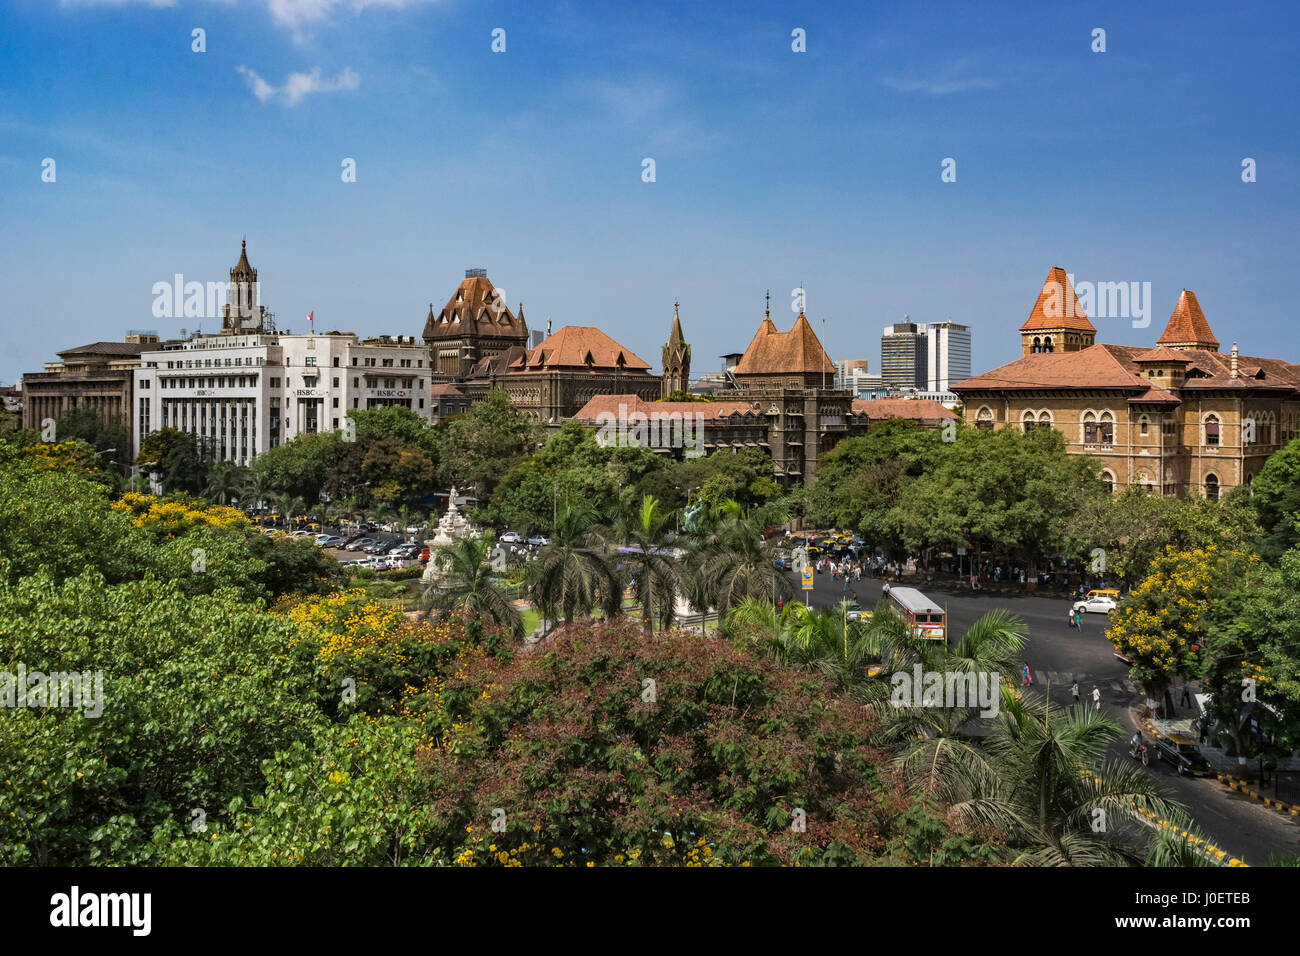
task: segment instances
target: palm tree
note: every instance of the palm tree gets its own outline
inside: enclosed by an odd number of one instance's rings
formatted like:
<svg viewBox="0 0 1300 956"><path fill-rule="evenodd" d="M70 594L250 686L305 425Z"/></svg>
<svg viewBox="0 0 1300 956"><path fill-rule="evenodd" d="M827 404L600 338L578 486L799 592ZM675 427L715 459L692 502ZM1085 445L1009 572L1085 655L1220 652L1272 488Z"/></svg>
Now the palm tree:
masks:
<svg viewBox="0 0 1300 956"><path fill-rule="evenodd" d="M244 493L245 477L243 469L231 462L217 462L209 471L204 493L207 498L223 505L229 504L233 500L238 500Z"/></svg>
<svg viewBox="0 0 1300 956"><path fill-rule="evenodd" d="M488 556L493 545L487 536L459 538L450 546L440 546L430 559L438 562L443 573L439 581L426 586L421 598L421 607L426 617L434 608L451 613L460 613L482 622L489 621L506 627L515 638L523 638L523 625L521 616L505 592L493 581Z"/></svg>
<svg viewBox="0 0 1300 956"><path fill-rule="evenodd" d="M366 519L377 526L384 524L388 518L390 509L388 503L380 501L373 504L366 512Z"/></svg>
<svg viewBox="0 0 1300 956"><path fill-rule="evenodd" d="M759 508L747 514L735 501L727 501L691 544L691 553L688 562L692 575L696 580L694 589L707 601L696 606L715 606L723 616L734 606L747 598L754 598L775 604L788 598L794 590L788 578L774 567L769 547L764 540L763 533L770 517Z"/></svg>
<svg viewBox="0 0 1300 956"><path fill-rule="evenodd" d="M269 476L262 472L253 471L247 475L243 486L241 500L251 501L255 507L262 507L270 503L278 490Z"/></svg>
<svg viewBox="0 0 1300 956"><path fill-rule="evenodd" d="M566 623L587 614L597 605L607 618L617 617L622 611L622 590L618 575L608 554L607 542L598 530L592 509L588 504L575 505L565 502L557 511L555 526L550 543L543 548L537 560L528 565L529 590L535 604L550 618L560 613Z"/></svg>
<svg viewBox="0 0 1300 956"><path fill-rule="evenodd" d="M1176 812L1166 821L1152 824L1154 831L1144 865L1151 867L1174 867L1183 868L1222 867L1227 865L1227 857L1220 860L1212 856L1207 849L1211 844L1185 813ZM1296 865L1296 863L1282 863L1275 859L1269 859L1267 866Z"/></svg>
<svg viewBox="0 0 1300 956"><path fill-rule="evenodd" d="M661 510L659 500L648 494L642 497L639 505L624 504L615 515L614 534L620 542L640 552L639 567L632 575L632 586L635 598L642 608L643 629L647 637L652 636L655 622L662 628L671 627L673 620L677 596L681 590L680 574L677 560L669 549L668 536L671 530L671 515Z"/></svg>
<svg viewBox="0 0 1300 956"><path fill-rule="evenodd" d="M306 504L301 497L292 495L286 492L279 495L276 499L276 504L280 512L281 519L287 529L292 519L306 511Z"/></svg>

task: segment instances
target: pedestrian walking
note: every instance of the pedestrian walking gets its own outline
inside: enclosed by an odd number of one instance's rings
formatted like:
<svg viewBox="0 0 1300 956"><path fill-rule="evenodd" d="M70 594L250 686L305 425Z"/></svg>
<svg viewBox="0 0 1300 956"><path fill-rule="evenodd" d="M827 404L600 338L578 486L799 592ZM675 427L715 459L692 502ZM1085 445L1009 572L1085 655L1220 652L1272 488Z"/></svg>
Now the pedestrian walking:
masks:
<svg viewBox="0 0 1300 956"><path fill-rule="evenodd" d="M1192 701L1190 691L1190 685L1185 683L1183 686L1182 696L1180 700L1180 705L1185 706L1192 706Z"/></svg>
<svg viewBox="0 0 1300 956"><path fill-rule="evenodd" d="M1094 710L1100 710L1100 702L1101 698L1099 690L1095 685L1092 692L1092 698L1094 702Z"/></svg>
<svg viewBox="0 0 1300 956"><path fill-rule="evenodd" d="M1032 681L1030 670L1025 663L1022 667L1022 678L1021 687L1031 686Z"/></svg>
<svg viewBox="0 0 1300 956"><path fill-rule="evenodd" d="M1075 628L1081 633L1083 629L1082 627L1083 613L1081 610L1075 612Z"/></svg>
<svg viewBox="0 0 1300 956"><path fill-rule="evenodd" d="M1077 705L1080 701L1080 695L1078 681L1074 680L1071 686L1071 691L1073 699L1073 703Z"/></svg>

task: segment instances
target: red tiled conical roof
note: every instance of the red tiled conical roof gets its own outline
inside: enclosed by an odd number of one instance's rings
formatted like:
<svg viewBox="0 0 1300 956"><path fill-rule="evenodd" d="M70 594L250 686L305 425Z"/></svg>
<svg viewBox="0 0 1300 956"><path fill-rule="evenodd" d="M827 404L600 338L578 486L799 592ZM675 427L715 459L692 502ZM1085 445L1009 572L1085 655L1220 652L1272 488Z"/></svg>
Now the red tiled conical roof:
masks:
<svg viewBox="0 0 1300 956"><path fill-rule="evenodd" d="M1030 315L1022 325L1020 331L1065 329L1095 333L1095 328L1088 319L1077 297L1067 274L1061 267L1054 266L1049 272Z"/></svg>
<svg viewBox="0 0 1300 956"><path fill-rule="evenodd" d="M744 354L733 370L733 374L809 373L834 374L835 369L803 312L800 312L792 328L786 332L778 332L770 317L765 316Z"/></svg>
<svg viewBox="0 0 1300 956"><path fill-rule="evenodd" d="M1214 351L1218 351L1219 343L1212 332L1194 293L1184 288L1157 345L1190 345L1206 347Z"/></svg>

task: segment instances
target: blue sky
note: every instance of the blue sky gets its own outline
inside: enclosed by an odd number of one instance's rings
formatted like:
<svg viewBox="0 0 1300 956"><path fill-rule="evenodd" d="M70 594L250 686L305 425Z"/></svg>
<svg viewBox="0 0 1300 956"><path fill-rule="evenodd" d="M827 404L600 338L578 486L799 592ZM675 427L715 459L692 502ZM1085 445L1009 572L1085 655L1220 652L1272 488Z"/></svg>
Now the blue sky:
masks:
<svg viewBox="0 0 1300 956"><path fill-rule="evenodd" d="M970 323L976 373L1019 356L1017 333L1050 266L1060 265L1085 280L1151 282L1152 328L1134 329L1128 319L1095 319L1102 342L1152 343L1184 286L1195 291L1223 347L1300 361L1291 293L1298 252L1296 5L1277 3L928 4L474 3L467 0L18 0L0 7L0 383L37 370L59 350L146 327L171 336L194 320L154 318L152 285L182 272L188 280L224 280L246 234L265 304L295 332L312 309L319 329L419 335L429 302L441 307L468 267L480 267L526 311L530 325L596 324L656 366L677 298L698 375L750 340L770 288L777 325L789 327L791 289L806 285L808 315L835 358L866 358L878 369L880 327L902 318ZM940 182L942 159L956 159L957 182ZM1241 182L1242 158L1256 160L1257 182ZM206 53L191 52L193 28L206 30ZM807 53L791 51L793 29L806 30ZM343 159L356 160L357 182L341 182ZM506 52L491 52L493 29L506 30ZM1106 30L1106 53L1092 53L1094 28ZM41 182L44 158L56 160L56 182ZM642 182L644 158L654 158L656 182Z"/></svg>

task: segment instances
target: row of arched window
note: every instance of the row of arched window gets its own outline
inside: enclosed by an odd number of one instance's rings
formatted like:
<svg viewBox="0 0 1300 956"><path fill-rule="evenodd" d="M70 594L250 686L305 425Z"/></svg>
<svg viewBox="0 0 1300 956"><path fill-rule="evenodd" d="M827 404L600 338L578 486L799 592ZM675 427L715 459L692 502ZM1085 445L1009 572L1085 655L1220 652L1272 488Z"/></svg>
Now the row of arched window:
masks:
<svg viewBox="0 0 1300 956"><path fill-rule="evenodd" d="M1220 494L1220 481L1215 473L1207 473L1204 479L1204 492L1207 499L1213 501L1218 501ZM1135 486L1149 492L1155 490L1148 474L1144 471L1139 471L1136 475L1134 481ZM1107 493L1113 494L1116 480L1113 472L1106 468L1100 476ZM1251 480L1248 475L1247 484Z"/></svg>

